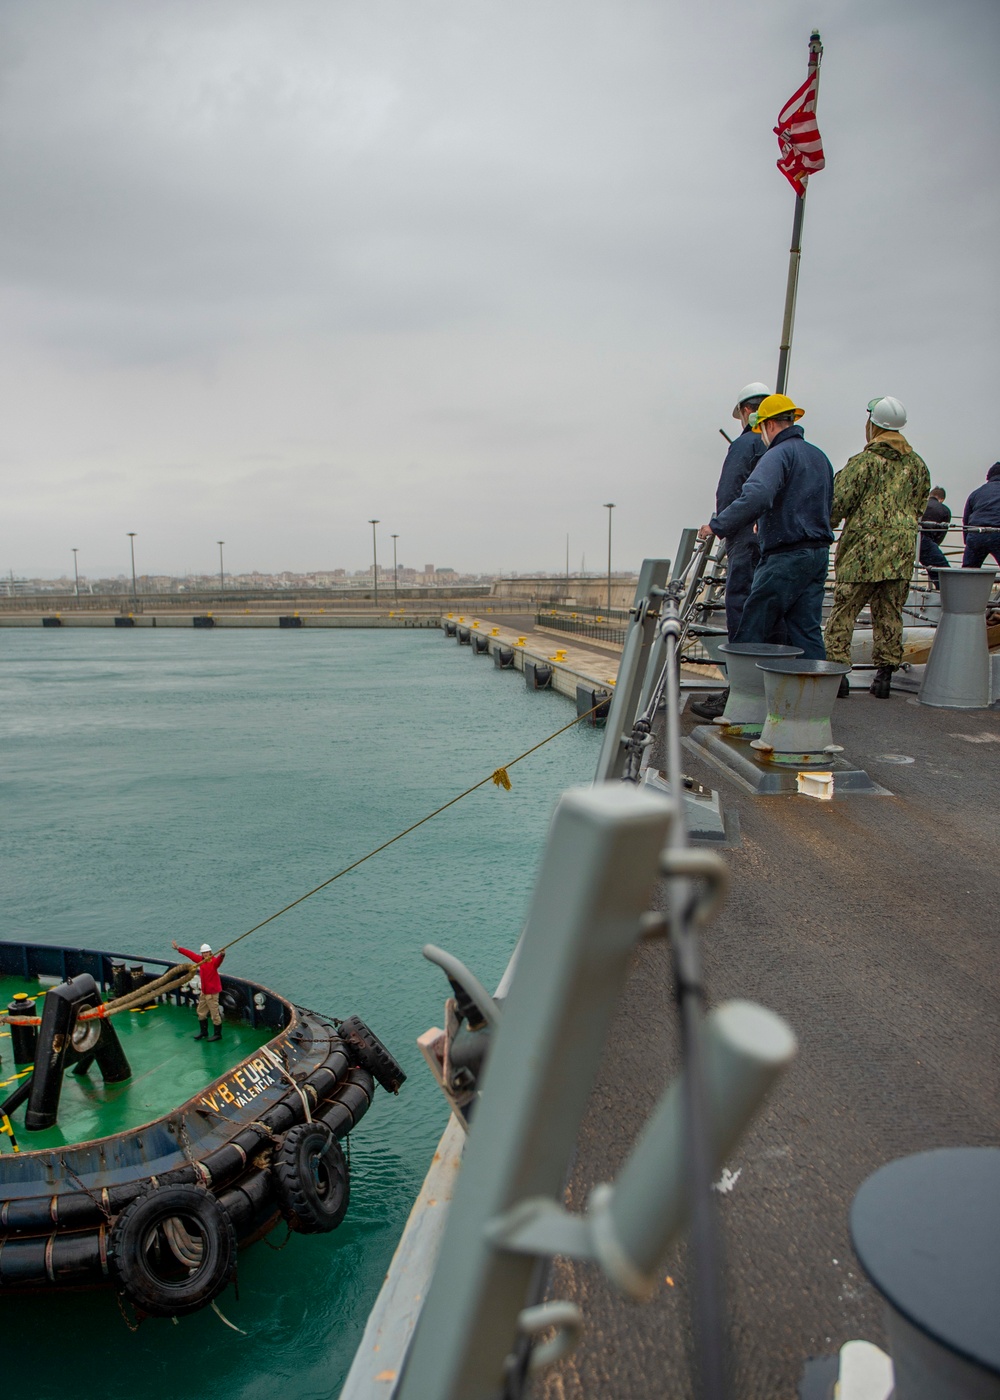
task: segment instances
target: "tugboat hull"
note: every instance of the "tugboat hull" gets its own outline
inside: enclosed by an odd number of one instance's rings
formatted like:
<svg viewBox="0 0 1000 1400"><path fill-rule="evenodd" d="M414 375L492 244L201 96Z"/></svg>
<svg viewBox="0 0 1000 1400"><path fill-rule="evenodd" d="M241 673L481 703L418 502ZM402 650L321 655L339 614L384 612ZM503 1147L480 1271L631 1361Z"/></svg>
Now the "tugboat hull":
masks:
<svg viewBox="0 0 1000 1400"><path fill-rule="evenodd" d="M356 1017L343 1023L320 1016L244 979L224 977L223 999L244 1023L276 1031L269 1040L171 1111L125 1132L63 1146L31 1149L31 1133L11 1134L11 1150L0 1153L0 1291L115 1286L143 1313L177 1316L198 1309L219 1294L233 1275L236 1248L255 1242L283 1217L294 1231L315 1232L336 1228L346 1211L349 1187L339 1140L351 1132L370 1106L376 1079L395 1093L405 1076L385 1049ZM115 985L112 954L0 942L0 973L25 979L90 973L106 991ZM181 1004L191 995L182 990L161 999Z"/></svg>

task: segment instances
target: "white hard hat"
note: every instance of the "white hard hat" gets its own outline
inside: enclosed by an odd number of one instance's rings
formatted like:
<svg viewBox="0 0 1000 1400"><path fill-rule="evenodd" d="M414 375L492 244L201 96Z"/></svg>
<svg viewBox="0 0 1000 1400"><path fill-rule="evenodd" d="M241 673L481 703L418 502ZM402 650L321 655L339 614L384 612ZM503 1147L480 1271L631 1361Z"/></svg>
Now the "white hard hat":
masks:
<svg viewBox="0 0 1000 1400"><path fill-rule="evenodd" d="M199 951L202 953L208 953L212 952L211 945L207 943L203 943L201 946Z"/></svg>
<svg viewBox="0 0 1000 1400"><path fill-rule="evenodd" d="M743 387L739 394L732 415L734 419L739 419L741 407L745 404L747 400L760 399L769 396L771 392L768 386L759 382L753 382Z"/></svg>
<svg viewBox="0 0 1000 1400"><path fill-rule="evenodd" d="M887 396L874 399L868 403L868 409L872 422L877 426L892 430L899 430L906 424L907 416L905 408L898 399Z"/></svg>

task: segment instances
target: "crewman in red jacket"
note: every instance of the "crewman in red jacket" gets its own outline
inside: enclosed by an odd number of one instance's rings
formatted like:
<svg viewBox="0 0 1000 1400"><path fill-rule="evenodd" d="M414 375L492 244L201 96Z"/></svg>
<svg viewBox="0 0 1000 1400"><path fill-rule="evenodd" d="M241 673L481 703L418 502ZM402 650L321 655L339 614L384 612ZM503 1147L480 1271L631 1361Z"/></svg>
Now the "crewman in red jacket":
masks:
<svg viewBox="0 0 1000 1400"><path fill-rule="evenodd" d="M174 940L172 947L190 961L196 964L201 984L201 993L196 1009L199 1022L199 1033L193 1038L199 1040L220 1041L222 1020L219 999L222 988L219 968L225 956L225 951L213 955L211 947L208 943L202 944L198 954L181 946ZM209 1014L212 1020L214 1031L212 1036L207 1035Z"/></svg>

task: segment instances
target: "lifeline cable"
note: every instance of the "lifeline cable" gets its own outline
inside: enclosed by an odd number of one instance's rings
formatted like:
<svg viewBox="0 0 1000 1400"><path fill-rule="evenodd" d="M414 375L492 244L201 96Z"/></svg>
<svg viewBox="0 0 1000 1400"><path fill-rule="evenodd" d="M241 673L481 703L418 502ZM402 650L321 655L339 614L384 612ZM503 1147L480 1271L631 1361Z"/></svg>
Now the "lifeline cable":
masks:
<svg viewBox="0 0 1000 1400"><path fill-rule="evenodd" d="M509 790L508 769L596 712L604 702L602 701L561 728L459 794L338 872L334 875L224 945L217 952L224 952L242 940L314 895L407 835L491 781L497 786Z"/></svg>
<svg viewBox="0 0 1000 1400"><path fill-rule="evenodd" d="M510 790L511 785L507 773L508 769L596 712L604 702L602 701L547 737L422 818L259 923L222 946L217 953L225 951L325 888L492 780L498 788ZM78 1020L102 1019L115 1015L165 993L190 980L197 970L193 963L177 964L154 981L113 1001L79 1013ZM42 1017L16 1017L0 1012L0 1024L39 1025Z"/></svg>

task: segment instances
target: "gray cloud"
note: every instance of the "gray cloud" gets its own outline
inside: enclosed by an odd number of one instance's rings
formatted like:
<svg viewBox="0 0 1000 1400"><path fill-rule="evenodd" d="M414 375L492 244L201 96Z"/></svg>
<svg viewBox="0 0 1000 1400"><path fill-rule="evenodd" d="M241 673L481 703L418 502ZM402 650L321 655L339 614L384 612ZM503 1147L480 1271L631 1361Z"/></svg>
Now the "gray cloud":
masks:
<svg viewBox="0 0 1000 1400"><path fill-rule="evenodd" d="M838 464L859 445L863 405L875 392L895 392L909 405L914 443L958 498L999 454L987 410L996 378L996 5L972 0L942 10L928 3L799 4L668 7L650 0L510 0L348 3L150 0L9 0L0 17L0 180L6 207L0 231L0 385L6 506L0 567L61 572L75 543L94 574L121 562L125 529L137 529L146 569L178 569L225 534L233 567L359 567L367 557L367 516L380 515L409 562L488 568L561 567L567 530L574 563L602 555L603 500L615 496L617 553L623 566L672 547L679 528L707 515L734 388L774 372L792 207L791 191L776 170L775 113L803 77L809 24L817 18L827 46L819 106L829 165L810 189L792 380L810 434ZM954 414L946 398L954 390L983 410Z"/></svg>

